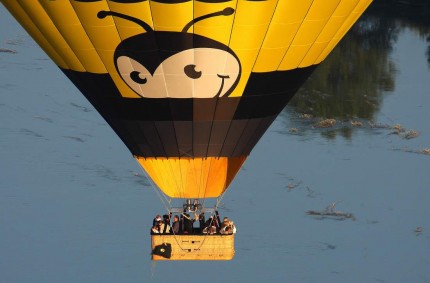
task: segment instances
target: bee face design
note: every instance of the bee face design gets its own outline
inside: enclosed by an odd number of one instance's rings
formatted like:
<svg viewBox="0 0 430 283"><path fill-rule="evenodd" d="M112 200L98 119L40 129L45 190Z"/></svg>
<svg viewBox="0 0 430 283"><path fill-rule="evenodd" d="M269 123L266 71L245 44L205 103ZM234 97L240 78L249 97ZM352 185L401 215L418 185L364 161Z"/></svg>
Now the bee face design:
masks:
<svg viewBox="0 0 430 283"><path fill-rule="evenodd" d="M118 73L125 83L140 96L146 98L210 98L228 96L234 89L238 83L241 73L241 66L238 57L228 46L204 36L185 32L196 21L218 15L227 15L235 12L230 7L222 11L200 17L186 26L182 32L160 31L154 31L145 23L131 17L113 12L104 12L99 18L105 17L108 13L134 21L143 26L148 32L133 36L120 43L116 49L114 56L115 65Z"/></svg>

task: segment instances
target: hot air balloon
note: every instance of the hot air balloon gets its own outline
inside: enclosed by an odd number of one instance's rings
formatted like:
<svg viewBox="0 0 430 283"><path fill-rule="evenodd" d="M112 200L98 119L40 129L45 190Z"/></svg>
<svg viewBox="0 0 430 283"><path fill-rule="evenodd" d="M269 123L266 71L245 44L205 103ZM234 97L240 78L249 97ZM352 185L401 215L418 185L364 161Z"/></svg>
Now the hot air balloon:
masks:
<svg viewBox="0 0 430 283"><path fill-rule="evenodd" d="M217 210L217 200L214 207L204 207L205 200L221 198L255 145L295 93L316 67L322 62L369 5L372 0L120 0L1 0L1 2L91 103L117 134L166 199L181 199L183 206L166 208L171 212L213 212ZM234 255L234 236L168 235L152 236L153 259L232 259Z"/></svg>

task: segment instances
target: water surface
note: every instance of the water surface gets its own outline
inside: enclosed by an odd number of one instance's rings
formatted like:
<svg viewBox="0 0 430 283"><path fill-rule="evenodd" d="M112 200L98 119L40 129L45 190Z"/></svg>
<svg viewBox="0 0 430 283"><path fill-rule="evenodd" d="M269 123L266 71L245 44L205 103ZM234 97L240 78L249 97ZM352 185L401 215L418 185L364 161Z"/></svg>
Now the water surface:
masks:
<svg viewBox="0 0 430 283"><path fill-rule="evenodd" d="M0 282L188 282L189 278L207 282L220 282L222 276L232 282L406 282L430 282L428 267L430 263L430 155L423 154L423 150L430 148L430 72L427 51L429 45L425 26L398 19L390 21L370 15L312 76L296 97L277 119L254 150L223 200L221 213L232 218L238 226L235 260L228 262L151 262L149 228L153 216L163 210L162 204L127 149L94 109L0 5L0 25L7 28L0 31ZM333 219L306 215L307 210L323 211L331 203L336 203L336 209L353 214L355 219ZM331 128L320 128L317 123L324 119L335 119L336 123ZM417 137L406 136L412 131L417 133ZM414 231L422 226L422 232Z"/></svg>

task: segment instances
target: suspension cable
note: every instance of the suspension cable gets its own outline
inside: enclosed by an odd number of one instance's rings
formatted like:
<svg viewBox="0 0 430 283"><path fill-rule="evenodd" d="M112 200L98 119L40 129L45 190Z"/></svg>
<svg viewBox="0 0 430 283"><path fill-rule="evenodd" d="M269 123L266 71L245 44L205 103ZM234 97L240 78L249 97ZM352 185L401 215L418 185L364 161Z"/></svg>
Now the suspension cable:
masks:
<svg viewBox="0 0 430 283"><path fill-rule="evenodd" d="M151 187L155 192L161 201L168 214L170 214L171 210L171 205L170 207L171 201L171 199L167 199L169 198L163 193L161 193L161 191L156 184L148 174L142 167L143 166L139 166L144 173L145 177L149 180ZM136 159L135 160L138 162Z"/></svg>

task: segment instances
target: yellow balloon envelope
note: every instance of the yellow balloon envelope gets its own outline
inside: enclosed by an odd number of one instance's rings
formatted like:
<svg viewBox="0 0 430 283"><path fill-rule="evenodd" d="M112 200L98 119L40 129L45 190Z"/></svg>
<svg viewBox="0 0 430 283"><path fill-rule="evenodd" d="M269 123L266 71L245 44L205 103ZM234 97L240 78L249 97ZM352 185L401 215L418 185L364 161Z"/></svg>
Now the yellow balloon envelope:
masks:
<svg viewBox="0 0 430 283"><path fill-rule="evenodd" d="M93 105L123 141L141 165L165 194L173 198L204 198L219 197L226 189L259 139L318 64L322 62L369 5L372 0L153 0L0 0L3 4Z"/></svg>

